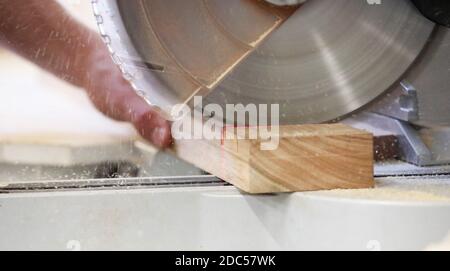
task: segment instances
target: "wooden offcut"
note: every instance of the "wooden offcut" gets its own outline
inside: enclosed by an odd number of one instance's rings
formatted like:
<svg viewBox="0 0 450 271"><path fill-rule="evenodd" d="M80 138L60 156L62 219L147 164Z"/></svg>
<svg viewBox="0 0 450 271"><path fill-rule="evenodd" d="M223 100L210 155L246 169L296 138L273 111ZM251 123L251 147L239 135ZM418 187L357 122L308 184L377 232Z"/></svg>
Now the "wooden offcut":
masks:
<svg viewBox="0 0 450 271"><path fill-rule="evenodd" d="M366 132L341 124L320 124L316 125L279 126L279 142L278 147L272 150L261 150L261 144L267 141L260 138L252 139L226 137L231 128L224 131L222 139L218 140L195 139L189 140L176 140L174 150L180 158L216 176L246 192L254 194L265 193L293 192L323 190L369 188L374 186L373 167L373 136ZM235 135L244 133L248 136L252 128L237 128L230 131Z"/></svg>

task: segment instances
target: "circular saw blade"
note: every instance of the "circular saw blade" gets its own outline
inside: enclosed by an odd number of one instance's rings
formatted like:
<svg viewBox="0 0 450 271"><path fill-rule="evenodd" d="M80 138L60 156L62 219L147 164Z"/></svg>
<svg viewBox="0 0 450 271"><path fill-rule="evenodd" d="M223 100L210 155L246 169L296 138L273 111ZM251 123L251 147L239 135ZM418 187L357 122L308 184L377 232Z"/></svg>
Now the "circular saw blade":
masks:
<svg viewBox="0 0 450 271"><path fill-rule="evenodd" d="M423 49L435 25L419 14L415 8L409 1L399 0L387 0L378 5L369 5L367 1L359 0L312 0L307 2L277 30L247 59L233 71L231 75L207 98L209 102L224 104L280 104L281 123L319 123L335 119L353 112L373 100L401 78Z"/></svg>
<svg viewBox="0 0 450 271"><path fill-rule="evenodd" d="M116 61L139 93L151 103L161 106L169 106L177 102L183 103L195 94L207 95L207 103L225 104L280 104L280 123L317 123L335 119L359 109L384 92L402 76L422 51L435 25L422 16L408 0L384 0L378 5L370 5L368 0L309 0L273 33L254 51L247 36L252 25L254 8L259 6L250 3L263 3L247 0L201 0L191 1L173 0L169 2L158 0L122 1L114 0L94 1L94 8L101 32L108 44ZM258 26L264 25L265 16L258 19ZM214 70L220 77L209 76ZM274 13L267 13L268 22ZM232 58L223 58L226 53Z"/></svg>
<svg viewBox="0 0 450 271"><path fill-rule="evenodd" d="M139 94L150 103L159 107L169 118L178 115L172 109L180 108L176 105L191 103L193 96L202 96L207 94L221 82L232 69L240 63L261 43L294 11L297 7L278 7L272 6L263 1L245 0L188 0L139 0L131 1L109 0L93 0L93 5L100 30L115 59Z"/></svg>

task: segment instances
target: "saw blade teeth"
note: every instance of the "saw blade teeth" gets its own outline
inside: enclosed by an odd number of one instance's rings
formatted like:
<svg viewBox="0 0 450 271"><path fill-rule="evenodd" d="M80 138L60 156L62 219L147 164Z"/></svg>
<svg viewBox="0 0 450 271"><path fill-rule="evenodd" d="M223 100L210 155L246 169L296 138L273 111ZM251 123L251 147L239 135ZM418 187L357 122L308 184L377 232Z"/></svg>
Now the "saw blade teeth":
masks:
<svg viewBox="0 0 450 271"><path fill-rule="evenodd" d="M191 0L193 1L173 0L169 4L163 0L141 1L94 0L92 4L99 28L100 34L110 50L115 62L138 92L154 105L158 106L168 114L175 105L190 104L193 96L205 96L229 75L232 70L237 66L284 21L287 15L279 12L279 8L269 8L261 2L253 1Z"/></svg>

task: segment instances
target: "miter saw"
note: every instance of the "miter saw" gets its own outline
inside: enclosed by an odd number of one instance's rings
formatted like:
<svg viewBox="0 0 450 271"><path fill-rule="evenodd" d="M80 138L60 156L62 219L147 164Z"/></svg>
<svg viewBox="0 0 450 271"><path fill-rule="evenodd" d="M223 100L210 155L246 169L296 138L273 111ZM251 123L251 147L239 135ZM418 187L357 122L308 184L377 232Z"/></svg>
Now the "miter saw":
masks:
<svg viewBox="0 0 450 271"><path fill-rule="evenodd" d="M66 148L60 145L51 152L55 158L48 163L64 161L64 169L84 162L92 167L78 169L65 180L55 177L40 183L33 174L27 182L21 177L0 187L0 203L0 234L3 238L0 248L75 249L252 250L297 249L425 249L430 243L442 241L450 229L450 89L450 52L449 7L447 1L403 0L162 0L93 0L94 13L102 35L115 61L139 94L169 117L173 117L173 106L180 103L192 106L192 96L200 95L206 100L203 104L280 104L280 124L317 123L339 121L373 132L376 137L376 151L381 162L376 164L377 188L368 190L330 191L252 196L244 194L213 176L205 175L165 154L149 155L148 146L140 141L105 146L89 140L94 146ZM35 148L20 146L15 154L24 156L32 148L32 159L42 160L36 152L43 149L46 157L49 150L40 146ZM129 161L104 170L96 164L105 160L110 166L112 161ZM21 172L16 168L30 162L15 159L12 172ZM39 168L36 172L50 174L51 170ZM102 174L84 177L81 172ZM196 108L209 117L214 117L201 108Z"/></svg>
<svg viewBox="0 0 450 271"><path fill-rule="evenodd" d="M450 164L449 140L450 136L450 65L448 3L444 1L318 1L243 1L201 0L141 1L93 1L100 30L116 61L135 88L150 103L156 105L169 115L174 104L190 102L195 95L202 95L211 104L279 104L281 108L280 117L281 124L318 123L338 120L379 133L395 135L399 147L396 155L406 161L421 166Z"/></svg>

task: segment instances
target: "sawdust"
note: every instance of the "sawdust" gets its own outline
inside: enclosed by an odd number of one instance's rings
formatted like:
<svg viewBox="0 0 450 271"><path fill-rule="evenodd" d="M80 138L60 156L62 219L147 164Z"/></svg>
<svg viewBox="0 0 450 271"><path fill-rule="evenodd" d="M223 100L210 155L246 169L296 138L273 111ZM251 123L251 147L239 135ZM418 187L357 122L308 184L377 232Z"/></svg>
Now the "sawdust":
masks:
<svg viewBox="0 0 450 271"><path fill-rule="evenodd" d="M380 201L413 202L426 202L433 203L437 202L446 203L450 203L450 179L435 178L431 177L427 178L422 178L407 177L403 178L382 178L376 180L376 187L373 189L349 190L338 190L315 192L311 192L311 194L322 196L333 197L341 199L352 199Z"/></svg>

